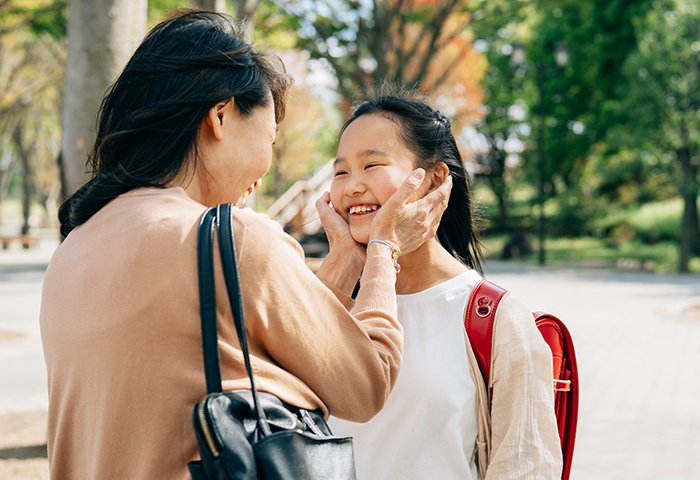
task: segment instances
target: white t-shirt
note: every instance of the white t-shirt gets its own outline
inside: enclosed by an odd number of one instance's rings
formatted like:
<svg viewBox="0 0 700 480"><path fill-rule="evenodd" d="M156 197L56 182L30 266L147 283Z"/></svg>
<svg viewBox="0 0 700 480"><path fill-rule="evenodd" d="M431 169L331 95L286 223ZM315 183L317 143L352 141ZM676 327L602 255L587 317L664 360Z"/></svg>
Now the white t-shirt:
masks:
<svg viewBox="0 0 700 480"><path fill-rule="evenodd" d="M358 480L474 480L478 479L475 457L477 431L476 408L476 389L470 373L463 326L465 307L471 290L481 278L476 271L471 270L436 286L415 294L397 295L398 307L398 318L404 329L404 351L399 377L384 409L368 423L360 424L332 418L329 423L334 435L353 437Z"/></svg>

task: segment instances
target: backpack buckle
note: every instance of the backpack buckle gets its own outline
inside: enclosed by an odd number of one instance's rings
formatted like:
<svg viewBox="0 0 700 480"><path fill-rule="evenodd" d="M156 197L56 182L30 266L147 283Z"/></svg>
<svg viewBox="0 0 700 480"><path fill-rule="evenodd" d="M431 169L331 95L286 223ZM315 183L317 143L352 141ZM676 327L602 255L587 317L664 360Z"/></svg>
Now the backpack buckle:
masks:
<svg viewBox="0 0 700 480"><path fill-rule="evenodd" d="M554 379L553 381L554 387L554 391L557 392L567 392L571 390L571 380L564 380Z"/></svg>
<svg viewBox="0 0 700 480"><path fill-rule="evenodd" d="M480 297L477 301L476 313L479 317L483 318L488 317L491 313L492 309L491 304L491 299L487 297Z"/></svg>

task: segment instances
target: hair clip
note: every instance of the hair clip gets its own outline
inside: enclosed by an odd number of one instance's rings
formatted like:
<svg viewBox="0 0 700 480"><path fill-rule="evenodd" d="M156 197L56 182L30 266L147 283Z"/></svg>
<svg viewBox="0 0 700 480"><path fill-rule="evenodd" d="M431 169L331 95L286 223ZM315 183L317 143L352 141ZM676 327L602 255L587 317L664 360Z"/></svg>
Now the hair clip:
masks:
<svg viewBox="0 0 700 480"><path fill-rule="evenodd" d="M435 110L436 118L436 120L444 125L448 130L451 129L451 123L450 119L443 114L440 110Z"/></svg>

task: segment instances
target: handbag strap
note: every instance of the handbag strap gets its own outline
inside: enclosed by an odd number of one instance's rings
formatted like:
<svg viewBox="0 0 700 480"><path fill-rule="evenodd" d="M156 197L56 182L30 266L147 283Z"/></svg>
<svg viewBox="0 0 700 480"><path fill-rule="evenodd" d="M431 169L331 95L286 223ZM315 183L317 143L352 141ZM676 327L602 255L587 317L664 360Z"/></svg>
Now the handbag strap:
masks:
<svg viewBox="0 0 700 480"><path fill-rule="evenodd" d="M271 433L264 411L259 407L260 403L254 383L243 313L242 300L235 248L231 223L231 204L224 204L207 210L202 217L198 238L198 262L200 270L200 296L202 331L205 373L208 393L217 393L222 392L216 313L216 303L214 279L213 239L214 219L217 228L221 258L227 293L247 372L250 382L257 422L264 437Z"/></svg>
<svg viewBox="0 0 700 480"><path fill-rule="evenodd" d="M198 233L198 261L200 309L202 340L204 367L208 394L222 392L222 388L216 316L215 278L213 264L213 233L216 211L210 208L201 216Z"/></svg>

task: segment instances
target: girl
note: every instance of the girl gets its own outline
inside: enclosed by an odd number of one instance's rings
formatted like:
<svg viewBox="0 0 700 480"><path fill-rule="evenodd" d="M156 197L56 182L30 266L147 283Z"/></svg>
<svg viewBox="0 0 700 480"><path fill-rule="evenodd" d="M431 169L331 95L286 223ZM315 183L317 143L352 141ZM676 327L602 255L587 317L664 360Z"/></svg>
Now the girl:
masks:
<svg viewBox="0 0 700 480"><path fill-rule="evenodd" d="M382 96L359 105L341 132L330 199L336 212L347 221L352 238L361 245L381 245L394 254L399 270L396 282L398 318L404 329L404 355L398 381L384 409L368 423L358 424L333 419L331 426L335 434L353 436L359 480L416 479L555 479L561 476L561 453L553 407L551 352L535 327L530 311L511 296L503 300L496 321L493 374L495 379L493 391L490 458L486 459L487 448L477 448L477 432L489 424L476 419L488 417L484 382L475 363L471 363L463 326L465 308L472 288L481 278L481 248L473 218L469 181L448 120L444 115L417 99ZM411 253L401 254L394 243L375 241L370 232L372 222L408 173L418 166L426 171L425 181L410 200L417 200L439 186L449 175L453 181L452 194L436 235Z"/></svg>

